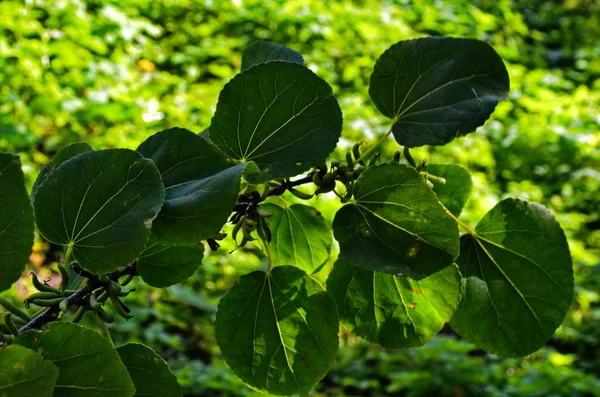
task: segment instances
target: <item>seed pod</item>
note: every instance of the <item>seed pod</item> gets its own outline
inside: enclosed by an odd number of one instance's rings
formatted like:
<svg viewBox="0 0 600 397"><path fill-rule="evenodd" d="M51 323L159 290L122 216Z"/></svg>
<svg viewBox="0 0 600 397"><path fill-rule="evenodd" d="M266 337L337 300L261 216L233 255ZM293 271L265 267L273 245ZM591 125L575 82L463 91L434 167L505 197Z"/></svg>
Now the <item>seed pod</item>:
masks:
<svg viewBox="0 0 600 397"><path fill-rule="evenodd" d="M328 173L323 176L323 182L322 186L326 186L335 185L335 175L332 173Z"/></svg>
<svg viewBox="0 0 600 397"><path fill-rule="evenodd" d="M381 153L375 153L371 158L368 165L370 167L375 165L378 163L381 156Z"/></svg>
<svg viewBox="0 0 600 397"><path fill-rule="evenodd" d="M67 269L64 265L60 264L58 264L58 268L59 272L61 275L61 281L60 290L64 292L64 291L67 287L69 283L69 277L70 279L69 273Z"/></svg>
<svg viewBox="0 0 600 397"><path fill-rule="evenodd" d="M34 272L31 272L32 278L32 282L34 286L38 291L47 292L54 292L60 294L61 294L61 291L44 283L42 283Z"/></svg>
<svg viewBox="0 0 600 397"><path fill-rule="evenodd" d="M121 281L121 286L125 286L127 285L133 280L134 276L133 274L128 274L124 281L122 283ZM200 246L203 248L203 245Z"/></svg>
<svg viewBox="0 0 600 397"><path fill-rule="evenodd" d="M105 290L96 298L98 302L103 303L107 301L109 296L107 290Z"/></svg>
<svg viewBox="0 0 600 397"><path fill-rule="evenodd" d="M135 291L136 289L134 288L127 291L123 290L117 294L120 297L125 297L129 295L130 293Z"/></svg>
<svg viewBox="0 0 600 397"><path fill-rule="evenodd" d="M66 289L68 290L64 290L62 295L66 297L70 296L71 295L76 292L78 291L76 290Z"/></svg>
<svg viewBox="0 0 600 397"><path fill-rule="evenodd" d="M67 298L63 298L61 302L59 304L59 308L65 315L68 311L69 299Z"/></svg>
<svg viewBox="0 0 600 397"><path fill-rule="evenodd" d="M32 302L30 301L34 300L44 300L57 298L62 297L62 294L58 294L53 292L39 292L33 294L28 297L27 297L26 301Z"/></svg>
<svg viewBox="0 0 600 397"><path fill-rule="evenodd" d="M101 304L101 303L97 301L97 300L96 296L92 293L89 297L89 304L91 308L95 310L102 305Z"/></svg>
<svg viewBox="0 0 600 397"><path fill-rule="evenodd" d="M346 155L346 161L348 166L351 167L352 167L354 163L353 160L351 152L347 152Z"/></svg>
<svg viewBox="0 0 600 397"><path fill-rule="evenodd" d="M339 160L332 160L331 163L331 167L334 168L334 167L337 168L342 164Z"/></svg>
<svg viewBox="0 0 600 397"><path fill-rule="evenodd" d="M4 324L9 333L13 335L18 336L19 334L18 330L12 319L12 313L9 312L5 312L2 316L0 320L0 323Z"/></svg>
<svg viewBox="0 0 600 397"><path fill-rule="evenodd" d="M348 180L353 180L354 178L354 173L351 171L347 171L344 173L344 177Z"/></svg>
<svg viewBox="0 0 600 397"><path fill-rule="evenodd" d="M110 323L114 322L114 317L105 312L101 306L100 306L95 309L94 310L100 318L100 319L106 323Z"/></svg>
<svg viewBox="0 0 600 397"><path fill-rule="evenodd" d="M353 176L356 177L360 176L360 174L367 168L363 165L357 164L354 168Z"/></svg>
<svg viewBox="0 0 600 397"><path fill-rule="evenodd" d="M0 305L4 307L7 310L12 313L16 316L26 321L31 321L32 318L26 313L5 299L4 298L0 298Z"/></svg>
<svg viewBox="0 0 600 397"><path fill-rule="evenodd" d="M334 191L334 186L329 186L325 187L319 187L315 192L316 195L321 194L323 194L331 192L333 189Z"/></svg>
<svg viewBox="0 0 600 397"><path fill-rule="evenodd" d="M30 304L34 304L41 307L50 307L58 305L65 298L61 297L57 297L59 298L49 299L38 299L32 300L28 299L27 302Z"/></svg>
<svg viewBox="0 0 600 397"><path fill-rule="evenodd" d="M319 172L315 172L313 175L313 182L317 187L323 186L323 182L322 177Z"/></svg>
<svg viewBox="0 0 600 397"><path fill-rule="evenodd" d="M102 274L98 276L99 281L102 283L108 283L110 280L109 276L106 274Z"/></svg>
<svg viewBox="0 0 600 397"><path fill-rule="evenodd" d="M235 224L232 230L231 237L232 235L233 240L237 242L237 235L240 229L242 228L243 224L242 222L239 222Z"/></svg>
<svg viewBox="0 0 600 397"><path fill-rule="evenodd" d="M361 157L360 148L361 144L359 143L357 143L353 145L352 152L355 160L357 160ZM361 160L359 163L364 165L364 161Z"/></svg>
<svg viewBox="0 0 600 397"><path fill-rule="evenodd" d="M400 162L401 157L401 153L402 152L399 151L395 152L393 158L393 162L397 162L396 163Z"/></svg>
<svg viewBox="0 0 600 397"><path fill-rule="evenodd" d="M307 200L311 199L313 196L313 194L309 194L305 193L293 188L289 189L289 191L295 196L300 199Z"/></svg>

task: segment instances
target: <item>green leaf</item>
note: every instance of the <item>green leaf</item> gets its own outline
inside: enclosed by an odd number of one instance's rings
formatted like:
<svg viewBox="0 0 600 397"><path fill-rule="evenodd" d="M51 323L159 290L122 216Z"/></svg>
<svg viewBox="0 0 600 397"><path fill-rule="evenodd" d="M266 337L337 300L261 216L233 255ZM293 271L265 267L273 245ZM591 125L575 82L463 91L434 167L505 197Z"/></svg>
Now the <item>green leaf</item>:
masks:
<svg viewBox="0 0 600 397"><path fill-rule="evenodd" d="M135 260L146 245L151 225L163 202L164 190L157 168L151 160L143 159L139 153L126 149L111 149L82 153L58 166L39 187L34 205L38 229L47 240L56 244L72 245L74 259L84 268L96 274L110 272Z"/></svg>
<svg viewBox="0 0 600 397"><path fill-rule="evenodd" d="M38 353L21 346L15 345L10 345L0 349L0 396L5 397L52 397L56 381L59 374L59 369L53 364L45 359Z"/></svg>
<svg viewBox="0 0 600 397"><path fill-rule="evenodd" d="M421 346L438 333L451 318L459 302L460 297L461 277L456 265L448 266L440 271L420 280L361 269L343 260L337 260L327 282L327 289L336 300L342 324L355 334L384 347L397 349Z"/></svg>
<svg viewBox="0 0 600 397"><path fill-rule="evenodd" d="M42 167L34 183L31 195L34 201L38 189L48 176L53 171L61 164L75 156L82 153L93 151L92 147L88 144L84 142L77 142L68 145L60 149L54 156L51 162Z"/></svg>
<svg viewBox="0 0 600 397"><path fill-rule="evenodd" d="M230 157L247 161L254 161L263 172L255 176L254 182L294 176L314 166L327 157L335 147L342 129L342 113L330 86L308 69L296 63L274 61L257 65L239 74L228 83L220 93L216 111L212 119L210 129L210 137L214 143Z"/></svg>
<svg viewBox="0 0 600 397"><path fill-rule="evenodd" d="M426 277L452 264L459 251L459 237L457 225L437 199L422 177L413 168L398 164L383 164L368 169L360 175L354 186L354 201L341 208L337 213L333 223L334 235L340 245L340 257L361 268L393 274L401 274L417 279Z"/></svg>
<svg viewBox="0 0 600 397"><path fill-rule="evenodd" d="M501 99L506 99L509 88L509 77L502 60L490 45L479 40L445 37L431 37L398 42L383 53L377 61L370 79L369 94L380 112L394 121L393 134L399 144L408 147L416 147L426 145L443 145L458 137L473 131L487 120Z"/></svg>
<svg viewBox="0 0 600 397"><path fill-rule="evenodd" d="M300 268L309 274L313 273L328 259L332 243L332 234L330 229L320 212L313 207L300 204L287 205L285 201L281 200L285 206L285 209L275 204L262 204L261 207L274 215L267 219L272 233L272 240L270 244L274 263L278 265L293 265Z"/></svg>
<svg viewBox="0 0 600 397"><path fill-rule="evenodd" d="M117 351L131 378L135 386L136 390L135 397L148 396L173 397L178 397L182 396L181 388L176 378L170 370L167 363L153 350L145 345L134 343L131 343L118 347Z"/></svg>
<svg viewBox="0 0 600 397"><path fill-rule="evenodd" d="M21 275L30 255L34 240L34 224L32 207L26 190L19 156L14 154L0 153L0 292L8 289Z"/></svg>
<svg viewBox="0 0 600 397"><path fill-rule="evenodd" d="M153 160L161 173L166 191L165 202L157 218L153 223L153 234L159 242L170 245L193 244L210 237L219 231L231 213L239 194L242 175L248 163L231 166L225 155L214 146L198 135L182 128L172 128L153 135L140 145L137 150L145 157Z"/></svg>
<svg viewBox="0 0 600 397"><path fill-rule="evenodd" d="M247 69L254 65L271 61L283 61L292 62L304 66L304 60L301 54L291 49L281 45L266 41L259 40L248 45L242 56L242 70Z"/></svg>
<svg viewBox="0 0 600 397"><path fill-rule="evenodd" d="M167 246L151 242L141 254L137 262L137 269L144 281L151 286L162 288L182 282L193 275L201 264L203 256L204 250L201 246L195 245L185 245Z"/></svg>
<svg viewBox="0 0 600 397"><path fill-rule="evenodd" d="M441 183L435 179L431 179L433 186L433 190L440 202L455 216L459 216L468 200L472 189L472 180L470 174L463 168L457 165L445 164L433 164L427 166L428 172L435 176L440 177L445 179L445 183Z"/></svg>
<svg viewBox="0 0 600 397"><path fill-rule="evenodd" d="M330 369L337 353L339 322L335 303L331 296L315 281L298 268L287 266L273 268L270 275L258 271L242 276L220 301L216 319L216 337L227 364L248 386L257 390L278 395L307 394Z"/></svg>
<svg viewBox="0 0 600 397"><path fill-rule="evenodd" d="M534 352L545 344L562 322L570 306L573 296L573 270L569 249L564 233L550 212L544 206L515 199L507 199L500 202L484 216L477 226L474 235L467 234L461 237L461 254L457 261L464 279L464 292L459 306L450 324L461 336L490 352L507 356L524 356Z"/></svg>
<svg viewBox="0 0 600 397"><path fill-rule="evenodd" d="M54 363L59 368L59 374L55 388L54 397L131 397L135 394L135 388L133 383L116 351L108 340L92 330L73 323L59 322L47 324L48 332L28 331L17 338L16 343L37 351L46 359Z"/></svg>

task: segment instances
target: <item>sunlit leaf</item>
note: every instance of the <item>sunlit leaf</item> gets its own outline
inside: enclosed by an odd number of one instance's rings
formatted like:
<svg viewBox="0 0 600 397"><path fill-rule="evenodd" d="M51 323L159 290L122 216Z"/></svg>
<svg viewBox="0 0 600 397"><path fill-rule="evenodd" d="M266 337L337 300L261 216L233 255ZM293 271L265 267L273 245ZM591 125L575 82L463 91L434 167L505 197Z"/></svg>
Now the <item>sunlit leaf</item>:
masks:
<svg viewBox="0 0 600 397"><path fill-rule="evenodd" d="M258 181L294 176L323 161L335 147L342 129L342 116L340 108L330 86L323 80L308 69L295 63L274 61L257 65L239 74L228 83L220 93L216 111L212 119L210 129L210 139L230 157L246 161L254 161L263 172L253 177Z"/></svg>
<svg viewBox="0 0 600 397"><path fill-rule="evenodd" d="M244 52L242 56L242 70L247 69L257 64L272 61L283 61L292 62L304 66L304 60L301 54L291 49L281 45L266 41L259 40L249 44Z"/></svg>
<svg viewBox="0 0 600 397"><path fill-rule="evenodd" d="M54 392L54 397L132 397L135 393L135 387L117 352L108 340L92 330L73 323L61 322L47 324L48 330L44 332L28 331L17 338L16 343L39 352L45 358L58 367L59 373Z"/></svg>
<svg viewBox="0 0 600 397"><path fill-rule="evenodd" d="M56 244L72 245L74 259L84 268L97 274L109 272L134 260L145 247L153 220L161 207L164 197L164 190L158 170L152 161L141 157L140 153L125 149L111 149L106 150L83 153L62 164L53 171L39 187L34 204L37 226L40 231L47 240Z"/></svg>
<svg viewBox="0 0 600 397"><path fill-rule="evenodd" d="M22 346L15 345L11 345L0 349L0 396L5 397L52 397L55 385L59 372L58 368L49 361L43 359L41 355Z"/></svg>
<svg viewBox="0 0 600 397"><path fill-rule="evenodd" d="M406 277L399 277L389 274L362 269L343 260L337 260L327 282L327 289L336 300L342 324L355 334L387 348L405 348L421 346L442 329L443 325L450 320L459 302L460 296L461 278L456 265L449 266L421 280L416 280Z"/></svg>
<svg viewBox="0 0 600 397"><path fill-rule="evenodd" d="M457 165L445 164L433 164L427 166L428 172L436 176L444 179L446 183L442 183L438 180L432 178L433 190L440 202L455 216L459 216L468 200L472 189L472 180L470 174L463 168Z"/></svg>
<svg viewBox="0 0 600 397"><path fill-rule="evenodd" d="M441 205L421 175L416 172L414 168L392 163L368 168L354 184L354 201L346 205L337 212L333 224L335 238L340 244L340 257L351 263L364 269L404 275L417 279L423 278L451 265L458 254L459 246L459 237L457 224Z"/></svg>
<svg viewBox="0 0 600 397"><path fill-rule="evenodd" d="M170 397L178 397L182 396L182 392L176 378L170 370L167 363L153 350L145 345L134 343L129 343L116 349L132 380L135 386L136 390L134 397L151 396Z"/></svg>
<svg viewBox="0 0 600 397"><path fill-rule="evenodd" d="M338 333L339 325L336 304L330 295L316 282L300 269L290 266L281 266L273 269L270 275L258 271L242 276L221 300L216 319L216 336L223 355L231 369L249 386L255 389L277 395L305 395L322 379L332 366L338 347Z"/></svg>
<svg viewBox="0 0 600 397"><path fill-rule="evenodd" d="M468 234L461 237L461 254L457 261L464 279L465 287L460 304L450 324L460 335L489 352L509 356L522 356L532 353L544 345L562 322L570 306L573 296L573 274L571 257L564 233L550 212L544 206L515 199L505 199L485 215L476 227L474 235Z"/></svg>
<svg viewBox="0 0 600 397"><path fill-rule="evenodd" d="M490 45L479 40L447 37L430 37L398 42L383 53L377 61L370 79L369 94L380 112L394 121L393 130L394 137L402 146L413 147L428 145L443 145L474 130L485 122L501 99L506 99L509 88L509 77L502 60Z"/></svg>
<svg viewBox="0 0 600 397"><path fill-rule="evenodd" d="M24 183L24 177L19 156L14 154L0 153L0 291L7 289L17 280L23 271L31 252L34 236L34 223L32 207Z"/></svg>
<svg viewBox="0 0 600 397"><path fill-rule="evenodd" d="M284 206L283 208L276 204L264 204L260 206L274 215L267 219L272 233L272 240L270 245L274 263L278 265L293 265L302 269L310 274L319 268L328 258L332 243L332 232L320 212L313 207L300 204L287 205L286 201L280 200Z"/></svg>

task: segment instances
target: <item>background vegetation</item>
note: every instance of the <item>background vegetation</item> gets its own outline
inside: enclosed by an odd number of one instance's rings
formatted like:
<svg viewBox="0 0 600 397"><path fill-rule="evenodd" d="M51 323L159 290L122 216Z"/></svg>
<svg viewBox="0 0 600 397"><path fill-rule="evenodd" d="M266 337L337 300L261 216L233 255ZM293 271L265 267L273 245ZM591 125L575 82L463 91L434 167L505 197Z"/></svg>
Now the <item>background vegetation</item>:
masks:
<svg viewBox="0 0 600 397"><path fill-rule="evenodd" d="M514 396L600 396L600 119L600 3L593 0L436 0L359 1L159 0L51 0L0 1L0 150L21 153L30 187L40 168L60 147L75 141L86 141L97 149L117 146L134 148L150 134L175 125L199 132L208 127L221 87L240 70L242 48L255 39L265 39L286 45L304 54L308 66L332 85L344 112L344 137L339 144L339 158L350 140L371 139L384 132L386 120L376 112L367 94L369 75L379 54L398 40L430 35L472 37L489 41L506 61L511 79L510 100L501 104L489 122L477 132L444 147L414 150L415 159L462 164L474 174L475 191L465 211L466 220L477 220L500 199L508 195L539 201L551 209L566 231L575 265L576 291L572 308L557 334L542 351L522 359L504 359L486 354L455 337L449 328L421 349L394 352L381 350L343 332L340 358L314 395L323 396L456 396L479 395ZM197 273L187 283L162 290L141 287L128 298L136 318L112 324L116 344L136 339L152 346L169 362L188 396L255 396L226 368L215 342L213 323L217 301L238 276L264 264L258 246L227 254L234 246L227 241L218 252L210 253ZM41 277L54 277L59 248L39 240L29 264ZM25 279L6 294L21 301L31 287ZM330 220L336 207L323 196L314 204ZM329 263L316 276L322 280L327 278Z"/></svg>

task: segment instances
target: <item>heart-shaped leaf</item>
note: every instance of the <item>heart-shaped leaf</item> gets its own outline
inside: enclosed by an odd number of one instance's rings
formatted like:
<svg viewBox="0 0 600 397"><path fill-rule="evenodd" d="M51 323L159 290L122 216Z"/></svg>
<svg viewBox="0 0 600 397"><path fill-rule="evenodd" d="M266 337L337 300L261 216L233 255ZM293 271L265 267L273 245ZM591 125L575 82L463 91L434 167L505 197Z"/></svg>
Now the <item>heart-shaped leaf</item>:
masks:
<svg viewBox="0 0 600 397"><path fill-rule="evenodd" d="M261 168L261 173L254 176L254 182L294 176L316 165L327 157L335 147L342 129L342 113L330 86L308 69L300 65L288 62L274 61L257 65L239 74L228 83L220 93L216 111L212 119L210 129L210 139L230 157L246 161L253 161Z"/></svg>
<svg viewBox="0 0 600 397"><path fill-rule="evenodd" d="M46 359L52 362L59 369L59 373L54 392L54 397L132 397L135 393L135 387L117 352L107 339L90 329L71 323L60 322L47 324L48 332L28 331L17 338L16 343L39 352Z"/></svg>
<svg viewBox="0 0 600 397"><path fill-rule="evenodd" d="M320 285L300 269L290 266L275 267L269 275L259 271L242 276L220 301L215 325L217 340L227 364L247 385L257 390L278 395L307 394L330 369L337 353L339 323L335 301Z"/></svg>
<svg viewBox="0 0 600 397"><path fill-rule="evenodd" d="M0 396L7 397L52 397L57 378L59 373L59 369L49 361L43 359L43 357L38 353L21 346L15 345L10 345L0 349Z"/></svg>
<svg viewBox="0 0 600 397"><path fill-rule="evenodd" d="M274 263L278 265L293 265L302 269L309 274L318 269L328 258L332 243L332 233L320 212L313 207L300 204L293 204L288 206L286 202L280 199L285 208L275 204L262 204L262 208L274 214L267 220L273 236L270 244Z"/></svg>
<svg viewBox="0 0 600 397"><path fill-rule="evenodd" d="M472 180L470 174L463 168L457 165L445 164L433 164L427 166L428 172L437 177L443 178L443 182L434 178L430 179L433 184L433 190L440 202L454 215L458 217L469 198L472 188Z"/></svg>
<svg viewBox="0 0 600 397"><path fill-rule="evenodd" d="M337 213L333 222L334 234L340 245L340 257L351 263L364 269L404 275L417 279L426 277L452 264L459 251L459 237L457 225L437 199L422 177L411 167L389 163L369 168L360 175L354 186L354 201L341 208Z"/></svg>
<svg viewBox="0 0 600 397"><path fill-rule="evenodd" d="M145 246L150 233L151 225L163 202L164 190L158 170L152 161L141 157L139 153L126 149L111 149L107 150L83 153L63 163L48 176L38 189L34 206L38 229L49 242L71 246L74 258L84 268L96 274L109 272L127 264L136 259Z"/></svg>
<svg viewBox="0 0 600 397"><path fill-rule="evenodd" d="M249 163L233 165L227 159L216 147L198 135L184 129L172 128L153 135L140 145L137 150L145 157L153 160L161 173L166 191L165 203L153 225L153 235L162 243L170 245L193 244L210 237L219 231L231 213L239 194L242 175Z"/></svg>
<svg viewBox="0 0 600 397"><path fill-rule="evenodd" d="M257 64L272 61L283 61L292 62L304 66L304 60L301 54L291 49L281 45L266 41L258 40L248 45L242 56L242 70L247 69Z"/></svg>
<svg viewBox="0 0 600 397"><path fill-rule="evenodd" d="M144 281L151 286L162 288L182 282L193 275L201 264L203 256L204 250L201 246L195 245L184 245L168 246L159 244L151 241L146 248L141 254L137 261L137 269Z"/></svg>
<svg viewBox="0 0 600 397"><path fill-rule="evenodd" d="M182 396L181 388L178 383L176 378L170 370L167 363L152 349L144 345L136 343L130 343L119 347L118 346L117 351L131 378L135 386L136 390L134 397L150 396L171 397L178 397Z"/></svg>
<svg viewBox="0 0 600 397"><path fill-rule="evenodd" d="M564 233L550 212L544 206L515 199L504 199L484 216L477 226L473 235L467 234L461 237L461 253L457 261L464 279L464 292L459 306L450 324L460 335L489 352L509 356L523 356L532 353L545 344L562 322L570 306L573 296L573 270L569 249Z"/></svg>
<svg viewBox="0 0 600 397"><path fill-rule="evenodd" d="M398 42L383 53L377 61L370 79L369 94L380 112L393 120L393 135L400 144L407 147L416 147L426 145L443 145L474 130L485 122L501 99L506 99L509 88L509 77L502 60L490 45L480 40L445 37L431 37Z"/></svg>
<svg viewBox="0 0 600 397"><path fill-rule="evenodd" d="M0 153L0 291L7 289L19 278L28 260L34 241L34 225L33 212L25 184L19 156L14 154Z"/></svg>
<svg viewBox="0 0 600 397"><path fill-rule="evenodd" d="M421 346L441 330L445 323L450 320L459 302L461 285L461 277L456 265L451 265L421 280L417 280L362 269L342 260L338 260L327 280L327 289L336 300L342 324L355 334L384 347L397 349Z"/></svg>

